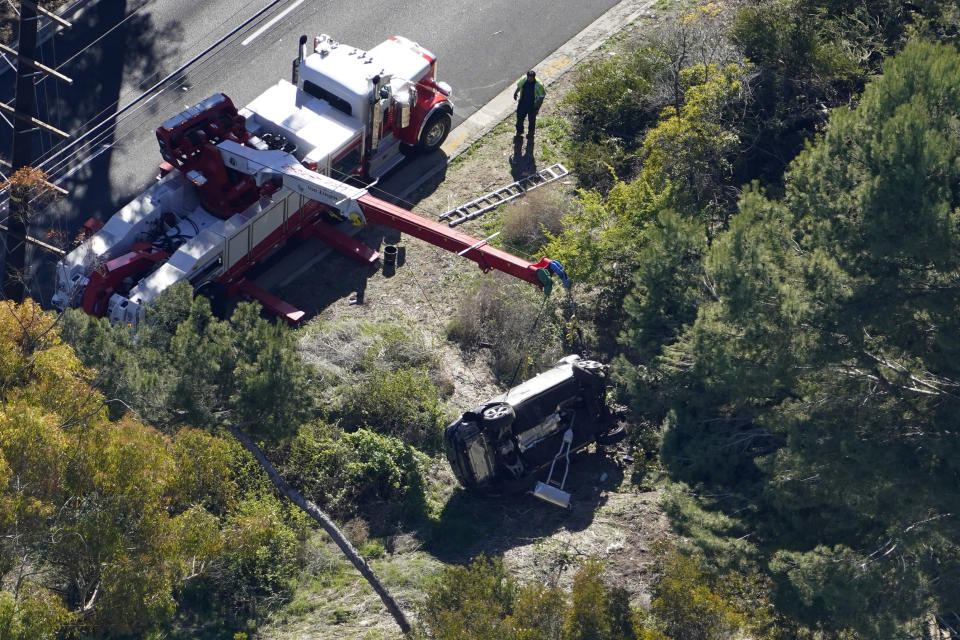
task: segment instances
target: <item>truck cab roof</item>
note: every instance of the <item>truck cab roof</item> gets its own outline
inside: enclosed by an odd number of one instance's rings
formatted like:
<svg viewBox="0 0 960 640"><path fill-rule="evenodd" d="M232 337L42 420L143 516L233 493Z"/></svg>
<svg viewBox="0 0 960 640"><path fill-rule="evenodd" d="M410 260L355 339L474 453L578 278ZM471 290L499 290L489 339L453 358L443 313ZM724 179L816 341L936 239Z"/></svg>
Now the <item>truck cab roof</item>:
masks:
<svg viewBox="0 0 960 640"><path fill-rule="evenodd" d="M339 43L323 34L316 39L314 52L306 57L300 67L300 89L310 94L308 83L326 90L334 96L348 105L349 109L340 109L363 121L368 105L368 99L373 87L372 79L376 76L389 75L398 86L420 81L428 72L435 59L431 53L407 38L395 36L367 51Z"/></svg>

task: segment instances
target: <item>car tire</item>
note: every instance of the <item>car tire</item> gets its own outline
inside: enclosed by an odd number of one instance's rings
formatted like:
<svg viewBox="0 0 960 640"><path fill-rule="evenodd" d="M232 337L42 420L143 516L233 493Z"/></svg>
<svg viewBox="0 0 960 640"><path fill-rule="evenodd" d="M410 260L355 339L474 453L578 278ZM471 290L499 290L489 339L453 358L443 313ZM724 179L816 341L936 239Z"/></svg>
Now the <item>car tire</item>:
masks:
<svg viewBox="0 0 960 640"><path fill-rule="evenodd" d="M622 425L620 425L611 430L597 435L596 440L597 444L604 446L613 445L623 441L628 435L626 428Z"/></svg>
<svg viewBox="0 0 960 640"><path fill-rule="evenodd" d="M592 360L580 360L575 362L573 367L574 377L582 383L590 387L595 387L604 385L606 381L606 367L598 361Z"/></svg>
<svg viewBox="0 0 960 640"><path fill-rule="evenodd" d="M428 153L432 152L440 148L450 131L452 122L450 114L441 111L436 113L428 120L421 133L418 141L418 145L421 151Z"/></svg>
<svg viewBox="0 0 960 640"><path fill-rule="evenodd" d="M481 420L484 430L491 432L497 432L510 426L515 419L516 415L512 406L507 403L500 402L491 404L483 408L481 412Z"/></svg>

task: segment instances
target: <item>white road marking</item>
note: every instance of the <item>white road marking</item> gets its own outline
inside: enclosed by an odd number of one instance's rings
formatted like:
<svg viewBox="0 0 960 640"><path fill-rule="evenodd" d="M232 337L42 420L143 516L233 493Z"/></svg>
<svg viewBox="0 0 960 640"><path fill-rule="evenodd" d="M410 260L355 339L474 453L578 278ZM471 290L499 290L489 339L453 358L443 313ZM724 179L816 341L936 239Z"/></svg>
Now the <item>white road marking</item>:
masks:
<svg viewBox="0 0 960 640"><path fill-rule="evenodd" d="M303 0L297 0L297 1L264 25L250 36L242 41L241 45L246 46L275 24L281 20L305 1Z"/></svg>

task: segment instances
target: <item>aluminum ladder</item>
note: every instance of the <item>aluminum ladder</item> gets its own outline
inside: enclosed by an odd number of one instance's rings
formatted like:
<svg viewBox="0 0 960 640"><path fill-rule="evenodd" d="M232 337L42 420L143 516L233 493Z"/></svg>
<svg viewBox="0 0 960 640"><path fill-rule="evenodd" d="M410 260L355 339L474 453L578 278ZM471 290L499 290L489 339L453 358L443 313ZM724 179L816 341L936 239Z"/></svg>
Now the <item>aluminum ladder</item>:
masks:
<svg viewBox="0 0 960 640"><path fill-rule="evenodd" d="M557 163L541 170L532 175L489 193L466 204L446 212L438 217L439 221L446 221L451 228L468 220L473 219L509 201L519 197L528 191L557 180L569 174L568 169L561 164Z"/></svg>

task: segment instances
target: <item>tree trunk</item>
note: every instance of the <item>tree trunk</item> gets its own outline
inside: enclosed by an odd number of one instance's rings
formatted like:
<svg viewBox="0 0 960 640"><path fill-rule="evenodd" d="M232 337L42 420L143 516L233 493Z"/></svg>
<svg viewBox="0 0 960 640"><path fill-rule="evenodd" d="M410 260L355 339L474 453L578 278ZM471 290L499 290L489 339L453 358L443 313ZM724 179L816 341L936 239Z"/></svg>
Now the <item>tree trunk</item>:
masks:
<svg viewBox="0 0 960 640"><path fill-rule="evenodd" d="M229 430L233 435L247 450L251 452L260 464L267 472L272 483L288 498L303 510L323 528L364 577L378 595L405 635L410 633L411 627L405 615L394 598L369 566L337 526L318 506L288 484L280 475L251 437L239 429L231 426Z"/></svg>

